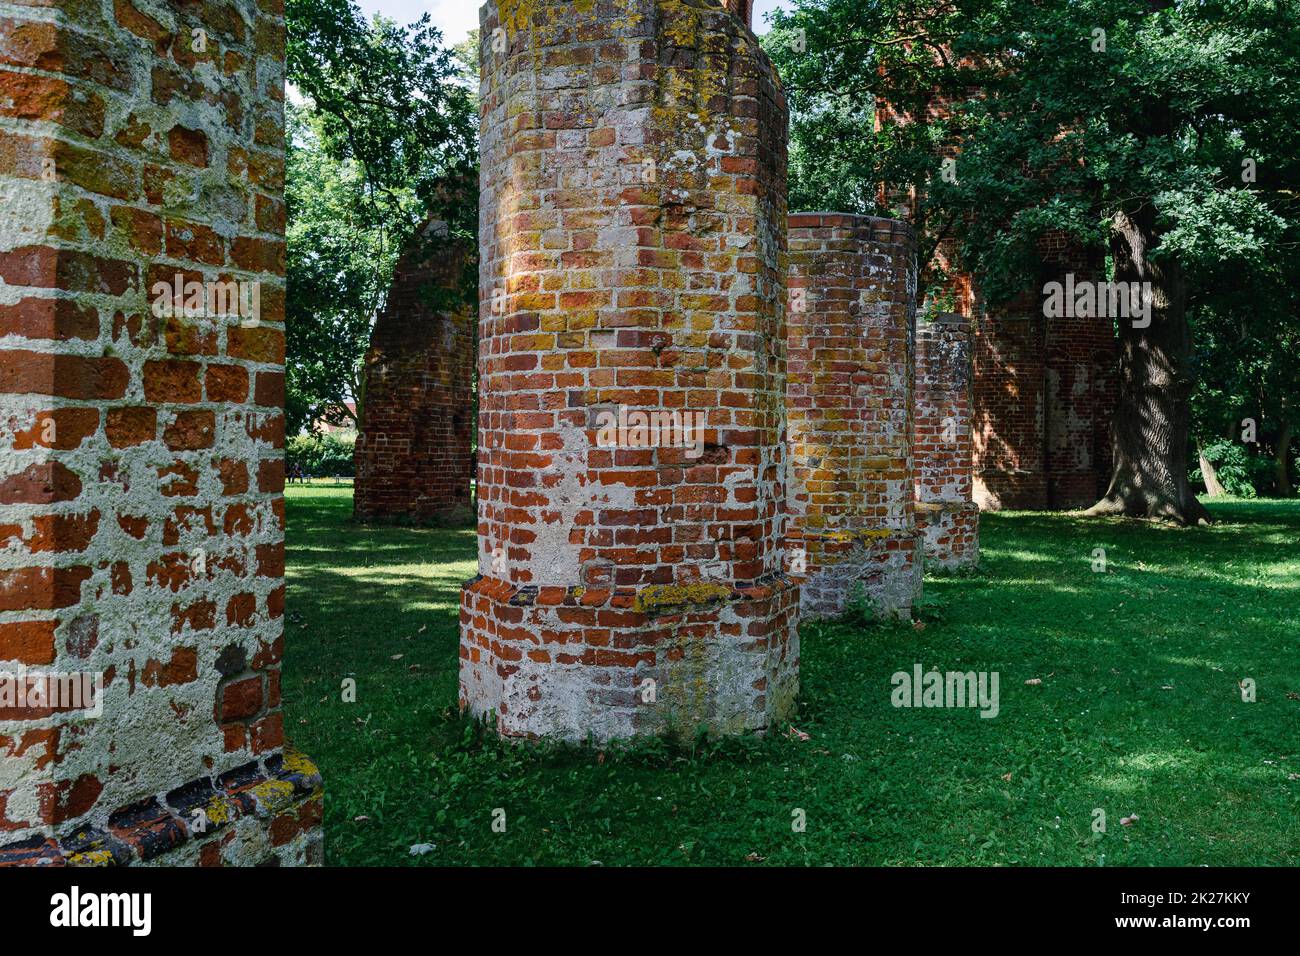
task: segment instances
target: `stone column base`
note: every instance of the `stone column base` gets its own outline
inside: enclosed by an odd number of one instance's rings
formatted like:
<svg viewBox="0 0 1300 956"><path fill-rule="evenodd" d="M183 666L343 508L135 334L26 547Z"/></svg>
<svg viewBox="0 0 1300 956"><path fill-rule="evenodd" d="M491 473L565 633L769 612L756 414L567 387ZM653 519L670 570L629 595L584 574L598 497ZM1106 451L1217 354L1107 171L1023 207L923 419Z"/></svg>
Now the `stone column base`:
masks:
<svg viewBox="0 0 1300 956"><path fill-rule="evenodd" d="M701 725L718 735L762 731L793 715L798 691L797 586L783 578L767 586L739 589L715 583L616 590L577 587L520 587L480 575L464 586L461 605L460 706L478 718L495 718L498 732L508 737L603 741L663 733L693 734Z"/></svg>
<svg viewBox="0 0 1300 956"><path fill-rule="evenodd" d="M913 605L920 597L922 589L922 566L918 534L891 530L821 531L804 529L791 531L787 537L787 553L800 555L805 567L794 570L799 577L801 618L808 619L839 617L845 612L861 584L862 594L881 618L910 619Z"/></svg>
<svg viewBox="0 0 1300 956"><path fill-rule="evenodd" d="M0 866L115 866L138 865L165 866L319 866L323 861L323 790L319 770L304 756L289 751L244 765L215 778L202 777L167 792L118 809L98 825L83 825L57 836L38 836L0 846Z"/></svg>
<svg viewBox="0 0 1300 956"><path fill-rule="evenodd" d="M948 569L955 569L978 566L979 560L979 531L980 509L974 502L918 502L916 504L916 518L918 529L923 534L925 563L929 566Z"/></svg>

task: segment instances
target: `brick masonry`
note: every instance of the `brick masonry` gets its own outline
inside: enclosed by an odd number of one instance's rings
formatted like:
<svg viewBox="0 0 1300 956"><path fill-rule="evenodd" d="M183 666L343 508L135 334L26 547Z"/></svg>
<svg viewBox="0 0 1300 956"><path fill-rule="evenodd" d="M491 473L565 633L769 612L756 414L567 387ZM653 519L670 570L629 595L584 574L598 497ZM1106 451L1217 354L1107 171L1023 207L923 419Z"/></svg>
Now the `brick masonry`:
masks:
<svg viewBox="0 0 1300 956"><path fill-rule="evenodd" d="M972 335L970 319L947 312L917 326L915 442L916 523L923 537L925 560L929 566L952 569L975 566L979 559L979 507L972 499L973 488L972 373Z"/></svg>
<svg viewBox="0 0 1300 956"><path fill-rule="evenodd" d="M284 603L284 391L283 12L278 0L174 3L56 1L34 5L0 4L0 622L0 668L103 675L102 713L11 703L0 710L0 841L2 862L319 862L321 789L314 768L299 756L285 759L280 690ZM264 788L249 804L236 795L239 779Z"/></svg>
<svg viewBox="0 0 1300 956"><path fill-rule="evenodd" d="M747 27L713 0L498 0L482 11L480 402L478 474L480 573L462 592L460 704L510 736L599 740L702 726L719 733L767 729L792 712L798 688L797 588L783 572L787 109L774 70ZM641 412L687 424L700 414L703 433L649 436L607 427Z"/></svg>
<svg viewBox="0 0 1300 956"><path fill-rule="evenodd" d="M458 287L466 253L438 239L440 223L427 222L398 262L386 306L377 320L365 361L365 388L361 429L355 452L354 514L360 520L435 523L472 518L471 500L474 376L477 324L473 308L459 305Z"/></svg>
<svg viewBox="0 0 1300 956"><path fill-rule="evenodd" d="M841 615L858 590L881 616L908 618L921 590L922 568L915 518L913 452L916 245L912 228L901 221L835 213L798 213L789 218L789 271L787 403L790 455L788 560L793 574L800 575L802 616L827 617Z"/></svg>
<svg viewBox="0 0 1300 956"><path fill-rule="evenodd" d="M1110 317L1044 317L1042 287L1049 282L1064 282L1070 273L1076 282L1105 280L1100 254L1092 254L1058 234L1045 237L1039 247L1040 279L1036 287L996 310L982 306L976 286L971 282L972 313L978 316L975 334L975 499L986 511L1004 508L1056 510L1089 507L1105 493L1111 470L1110 422L1114 408L1118 351Z"/></svg>

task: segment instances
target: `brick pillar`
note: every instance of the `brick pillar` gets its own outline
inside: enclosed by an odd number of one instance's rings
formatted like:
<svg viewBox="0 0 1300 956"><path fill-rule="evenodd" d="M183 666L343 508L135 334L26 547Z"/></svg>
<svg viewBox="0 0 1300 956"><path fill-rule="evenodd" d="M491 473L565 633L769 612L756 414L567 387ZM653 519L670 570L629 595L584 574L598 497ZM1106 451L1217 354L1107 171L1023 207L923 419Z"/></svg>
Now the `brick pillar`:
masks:
<svg viewBox="0 0 1300 956"><path fill-rule="evenodd" d="M284 749L280 688L284 602L283 488L284 304L283 102L284 22L275 0L183 5L54 2L0 12L0 486L0 672L12 691L23 667L25 693L42 674L64 691L103 678L96 702L0 699L0 864L299 863L320 861L321 782L310 762Z"/></svg>
<svg viewBox="0 0 1300 956"><path fill-rule="evenodd" d="M798 689L797 588L783 575L786 173L787 110L773 68L749 31L719 6L664 0L577 4L564 0L500 1L483 8L479 495L480 575L462 592L461 706L494 719L503 735L601 739L704 726L717 733L767 728L792 711Z"/></svg>
<svg viewBox="0 0 1300 956"><path fill-rule="evenodd" d="M839 616L859 587L880 615L907 618L920 592L922 571L915 520L912 448L916 269L916 246L912 227L896 220L832 213L800 213L789 217L788 399L790 466L788 555L793 573L801 575L801 609L804 617Z"/></svg>
<svg viewBox="0 0 1300 956"><path fill-rule="evenodd" d="M465 263L464 250L450 249L435 236L442 224L430 222L422 229L398 263L386 305L377 320L365 360L365 391L361 429L356 448L355 516L360 520L440 523L469 517L472 469L473 371L477 330L473 307L460 304L459 284Z"/></svg>
<svg viewBox="0 0 1300 956"><path fill-rule="evenodd" d="M915 440L917 525L924 538L925 563L946 569L974 566L979 560L979 508L972 500L972 391L971 320L956 314L938 314L932 322L918 324L916 342L916 397Z"/></svg>

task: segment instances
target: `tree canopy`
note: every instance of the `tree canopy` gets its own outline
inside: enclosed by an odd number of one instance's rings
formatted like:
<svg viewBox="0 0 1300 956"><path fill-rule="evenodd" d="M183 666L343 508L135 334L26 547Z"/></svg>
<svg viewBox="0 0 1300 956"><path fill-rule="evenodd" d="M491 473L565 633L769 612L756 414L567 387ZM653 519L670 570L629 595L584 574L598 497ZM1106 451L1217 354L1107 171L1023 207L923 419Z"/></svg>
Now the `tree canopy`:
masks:
<svg viewBox="0 0 1300 956"><path fill-rule="evenodd" d="M930 245L951 234L988 300L1007 299L1036 280L1038 239L1052 230L1107 251L1113 275L1150 282L1156 287L1156 317L1149 331L1120 326L1122 395L1116 424L1138 430L1116 462L1137 470L1128 484L1147 486L1142 495L1119 494L1112 509L1189 520L1198 508L1178 482L1187 460L1188 405L1204 363L1229 360L1213 343L1230 335L1260 296L1270 296L1268 322L1295 330L1295 271L1284 267L1299 238L1300 37L1294 0L794 0L793 12L777 14L766 43L787 82L792 108L792 207L836 205L888 216L877 187L882 183L916 194L915 221ZM1267 415L1294 414L1293 380L1274 367ZM910 120L876 124L881 103ZM1287 335L1259 337L1255 362ZM955 159L954 177L940 176L941 156ZM950 116L926 113L934 104L950 105ZM1189 314L1195 317L1196 355L1192 356ZM1149 490L1166 483L1158 502Z"/></svg>
<svg viewBox="0 0 1300 956"><path fill-rule="evenodd" d="M288 79L300 105L289 107L287 172L288 232L287 398L289 431L292 435L321 418L340 424L364 414L362 361L373 321L384 302L396 260L428 216L449 224L446 234L431 234L421 241L476 245L477 106L466 75L466 52L449 50L427 16L405 27L380 17L367 22L352 0L289 0L285 11L288 27ZM466 274L476 268L472 256Z"/></svg>

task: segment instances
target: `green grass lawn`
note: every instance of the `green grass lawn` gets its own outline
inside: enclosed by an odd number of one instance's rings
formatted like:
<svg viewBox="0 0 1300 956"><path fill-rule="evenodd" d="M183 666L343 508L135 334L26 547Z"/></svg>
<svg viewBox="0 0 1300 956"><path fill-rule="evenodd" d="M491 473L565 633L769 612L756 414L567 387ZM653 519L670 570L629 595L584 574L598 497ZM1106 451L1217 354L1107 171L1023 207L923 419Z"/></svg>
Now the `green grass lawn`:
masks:
<svg viewBox="0 0 1300 956"><path fill-rule="evenodd" d="M1297 865L1300 857L1300 503L1212 502L1218 525L1184 530L1036 513L1008 513L984 517L982 568L974 575L927 578L923 626L805 625L802 631L802 704L793 725L810 736L676 743L658 740L600 751L502 744L456 714L458 588L474 571L474 531L359 527L351 523L351 488L295 486L288 491L289 598L284 685L288 735L322 770L326 787L327 862L344 865L548 864L877 865ZM927 668L1000 673L1000 716L982 720L976 710L896 709L890 703L892 673ZM1105 547L1109 572L1092 572L1093 549ZM1237 683L1253 678L1258 702L1244 703ZM341 682L356 679L357 702L342 702ZM1107 833L1092 833L1095 808L1107 812ZM505 811L506 832L492 830L497 807ZM796 809L807 817L803 833L791 827ZM412 857L409 847L428 843L434 850Z"/></svg>

